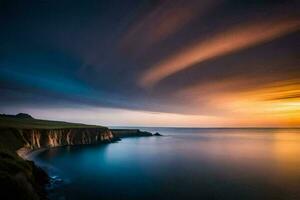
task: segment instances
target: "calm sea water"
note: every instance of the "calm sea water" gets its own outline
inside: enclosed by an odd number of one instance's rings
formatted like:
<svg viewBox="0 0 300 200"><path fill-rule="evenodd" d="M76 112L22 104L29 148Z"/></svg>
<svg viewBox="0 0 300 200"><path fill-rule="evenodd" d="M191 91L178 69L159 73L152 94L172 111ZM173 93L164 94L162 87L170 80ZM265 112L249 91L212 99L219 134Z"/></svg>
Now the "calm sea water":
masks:
<svg viewBox="0 0 300 200"><path fill-rule="evenodd" d="M142 130L157 131L166 136L159 137L127 138L117 143L92 146L81 146L54 148L43 152L35 156L34 160L48 171L51 176L55 176L57 184L51 189L51 199L93 199L117 200L168 199L172 200L183 199L254 199L300 199L300 129L202 129L170 128L142 128Z"/></svg>

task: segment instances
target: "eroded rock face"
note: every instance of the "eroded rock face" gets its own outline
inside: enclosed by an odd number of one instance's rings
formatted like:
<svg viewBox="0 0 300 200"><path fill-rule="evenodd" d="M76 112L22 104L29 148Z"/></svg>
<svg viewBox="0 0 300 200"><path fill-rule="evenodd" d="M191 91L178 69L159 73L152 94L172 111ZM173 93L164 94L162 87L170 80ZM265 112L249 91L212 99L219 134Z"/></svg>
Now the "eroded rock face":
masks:
<svg viewBox="0 0 300 200"><path fill-rule="evenodd" d="M45 148L50 147L54 147L68 145L94 144L109 142L113 141L114 137L112 133L109 129L103 128L71 128L69 129L26 129L20 130L20 134L23 138L25 143L24 147L32 149Z"/></svg>

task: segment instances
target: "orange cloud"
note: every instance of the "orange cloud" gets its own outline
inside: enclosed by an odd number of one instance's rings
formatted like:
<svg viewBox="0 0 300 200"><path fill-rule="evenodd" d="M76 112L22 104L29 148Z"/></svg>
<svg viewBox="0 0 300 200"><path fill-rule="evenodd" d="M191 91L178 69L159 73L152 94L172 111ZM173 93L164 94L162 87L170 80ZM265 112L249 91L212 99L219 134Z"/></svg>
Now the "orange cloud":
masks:
<svg viewBox="0 0 300 200"><path fill-rule="evenodd" d="M215 35L207 40L198 42L167 58L156 65L151 67L142 77L139 84L144 87L151 87L161 80L173 74L200 63L210 59L218 57L253 46L275 39L289 33L296 31L300 29L300 20L297 18L290 18L288 19L274 19L262 22L250 23L234 27L224 32Z"/></svg>

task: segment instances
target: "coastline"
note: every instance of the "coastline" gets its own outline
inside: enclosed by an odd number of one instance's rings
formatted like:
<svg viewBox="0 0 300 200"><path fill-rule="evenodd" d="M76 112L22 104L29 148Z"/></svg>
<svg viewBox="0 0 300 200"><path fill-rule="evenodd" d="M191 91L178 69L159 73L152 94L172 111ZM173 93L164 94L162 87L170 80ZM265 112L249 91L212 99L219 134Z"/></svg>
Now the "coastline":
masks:
<svg viewBox="0 0 300 200"><path fill-rule="evenodd" d="M152 134L151 132L143 131L142 131L139 129L110 129L110 132L111 130L113 134L113 138L112 138L108 141L103 141L100 143L98 144L110 143L117 142L121 140L121 138L136 137L141 137L158 136L162 136L158 133ZM31 158L35 157L38 154L46 150L48 150L52 148L54 148L66 146L85 145L90 145L88 144L63 144L65 145L52 146L37 148L32 148L24 146L16 150L16 154L25 160L32 160Z"/></svg>
<svg viewBox="0 0 300 200"><path fill-rule="evenodd" d="M8 115L0 115L0 185L4 192L0 195L8 197L4 199L30 199L34 200L49 199L47 195L52 195L46 191L53 186L61 184L63 180L55 176L51 177L51 173L37 162L35 158L40 153L52 148L77 145L91 145L118 142L120 138L136 136L140 137L145 136L153 136L152 133L135 129L110 130L109 128L102 126L90 125L57 121L42 120L33 118L29 115L22 114L14 116ZM12 187L15 192L12 192Z"/></svg>

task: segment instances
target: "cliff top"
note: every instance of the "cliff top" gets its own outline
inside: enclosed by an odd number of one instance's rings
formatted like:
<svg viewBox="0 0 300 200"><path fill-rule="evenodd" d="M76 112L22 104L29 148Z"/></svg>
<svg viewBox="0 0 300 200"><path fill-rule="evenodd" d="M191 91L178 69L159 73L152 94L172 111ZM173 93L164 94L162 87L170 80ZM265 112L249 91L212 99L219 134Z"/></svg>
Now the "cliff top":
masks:
<svg viewBox="0 0 300 200"><path fill-rule="evenodd" d="M7 128L28 129L52 129L73 128L106 128L106 127L95 125L89 125L77 123L72 123L60 121L55 121L36 119L32 118L30 115L26 114L22 114L20 118L20 114L17 115L0 115L0 128Z"/></svg>
<svg viewBox="0 0 300 200"><path fill-rule="evenodd" d="M24 113L19 113L15 115L4 114L0 114L0 117L8 117L19 118L26 119L24 118L29 119L34 119L31 115Z"/></svg>

